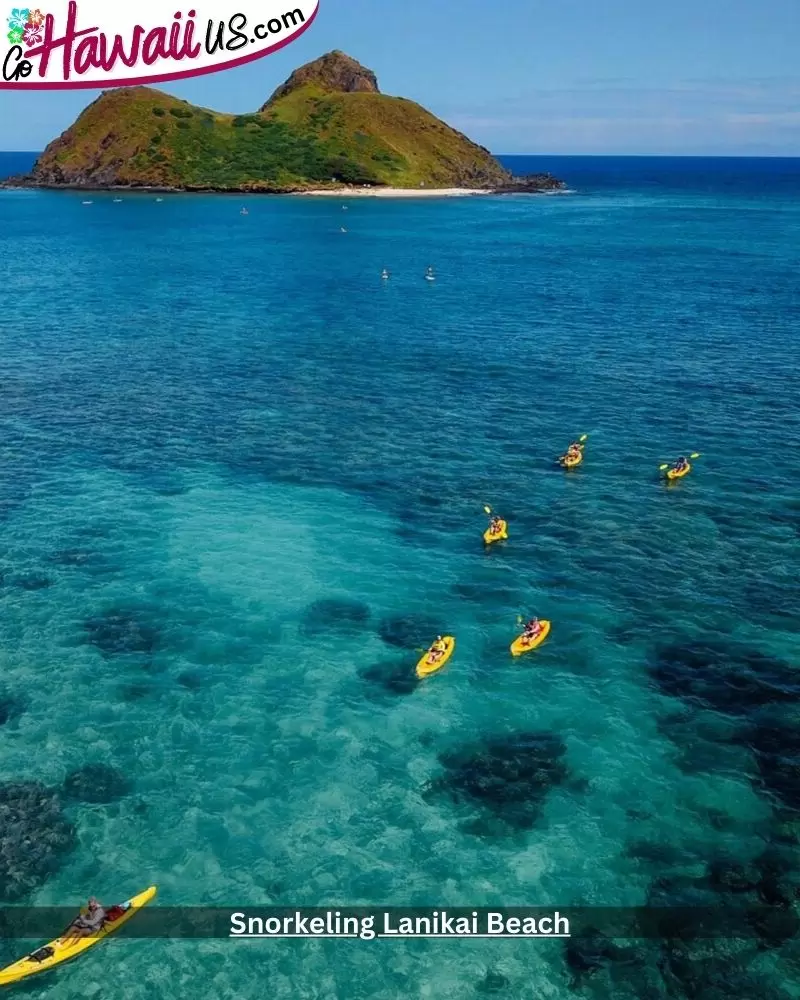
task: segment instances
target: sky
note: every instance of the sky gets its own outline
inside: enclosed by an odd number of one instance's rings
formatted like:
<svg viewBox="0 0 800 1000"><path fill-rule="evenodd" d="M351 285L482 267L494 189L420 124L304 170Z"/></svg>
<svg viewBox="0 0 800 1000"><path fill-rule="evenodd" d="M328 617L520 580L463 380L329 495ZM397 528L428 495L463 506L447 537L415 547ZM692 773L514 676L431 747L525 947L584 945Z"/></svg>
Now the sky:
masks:
<svg viewBox="0 0 800 1000"><path fill-rule="evenodd" d="M189 80L160 84L161 89L222 112L241 113L257 109L294 68L332 49L340 48L376 72L383 92L414 99L497 154L800 155L800 0L586 0L320 0L319 16L303 36L280 51L243 67ZM0 97L0 150L39 150L69 126L98 91L1 92Z"/></svg>

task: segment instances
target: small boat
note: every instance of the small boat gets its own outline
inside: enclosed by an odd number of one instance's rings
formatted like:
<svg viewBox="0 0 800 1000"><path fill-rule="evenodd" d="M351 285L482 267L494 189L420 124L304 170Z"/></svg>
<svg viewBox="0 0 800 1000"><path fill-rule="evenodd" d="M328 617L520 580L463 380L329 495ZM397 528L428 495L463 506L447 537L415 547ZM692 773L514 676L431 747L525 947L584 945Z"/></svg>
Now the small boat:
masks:
<svg viewBox="0 0 800 1000"><path fill-rule="evenodd" d="M163 198L157 198L156 201L158 203L163 202Z"/></svg>
<svg viewBox="0 0 800 1000"><path fill-rule="evenodd" d="M389 271L385 269L382 271L381 278L384 280L388 280L390 276Z"/></svg>
<svg viewBox="0 0 800 1000"><path fill-rule="evenodd" d="M89 200L85 200L81 203L86 206L94 204L93 203L93 201Z"/></svg>
<svg viewBox="0 0 800 1000"><path fill-rule="evenodd" d="M240 212L240 215L245 216L249 215L249 211L245 208L243 207Z"/></svg>
<svg viewBox="0 0 800 1000"><path fill-rule="evenodd" d="M347 233L347 229L343 227L341 227L340 231L343 233Z"/></svg>
<svg viewBox="0 0 800 1000"><path fill-rule="evenodd" d="M119 198L115 198L113 201L113 203L121 203L123 199Z"/></svg>
<svg viewBox="0 0 800 1000"><path fill-rule="evenodd" d="M435 274L433 268L429 267L426 272L425 279L429 281L435 281L436 279Z"/></svg>

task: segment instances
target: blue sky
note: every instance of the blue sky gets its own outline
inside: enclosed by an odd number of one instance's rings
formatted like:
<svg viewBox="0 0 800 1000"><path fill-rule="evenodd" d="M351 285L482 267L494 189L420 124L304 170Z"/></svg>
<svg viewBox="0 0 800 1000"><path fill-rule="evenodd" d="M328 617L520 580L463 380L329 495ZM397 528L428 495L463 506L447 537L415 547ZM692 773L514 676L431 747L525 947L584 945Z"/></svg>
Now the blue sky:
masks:
<svg viewBox="0 0 800 1000"><path fill-rule="evenodd" d="M667 4L636 0L321 0L318 18L304 36L281 51L242 68L162 86L163 90L219 110L239 113L257 108L294 67L338 47L377 72L382 91L413 98L497 153L756 155L800 155L800 0L671 0ZM67 127L97 93L88 91L21 93L0 91L0 150L38 150Z"/></svg>

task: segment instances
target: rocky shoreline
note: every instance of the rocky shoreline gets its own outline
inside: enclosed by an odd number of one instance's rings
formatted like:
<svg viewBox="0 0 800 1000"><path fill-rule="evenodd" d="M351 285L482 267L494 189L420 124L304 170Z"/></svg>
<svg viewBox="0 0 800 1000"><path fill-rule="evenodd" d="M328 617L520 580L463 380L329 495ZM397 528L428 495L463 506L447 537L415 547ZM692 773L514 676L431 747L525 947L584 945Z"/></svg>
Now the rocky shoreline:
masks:
<svg viewBox="0 0 800 1000"><path fill-rule="evenodd" d="M303 186L299 185L285 186L253 185L231 188L198 185L181 187L149 185L105 185L88 179L84 182L61 182L40 180L32 174L9 177L0 182L0 189L70 190L84 192L108 192L189 194L193 193L250 195L257 194L279 195L286 194L329 193L333 195L387 193L396 191L410 197L414 195L432 195L441 191L450 192L454 189L416 188L395 189L382 185L331 185L327 187L318 184ZM490 194L549 193L566 190L566 183L549 174L543 173L522 177L513 177L508 182L498 186L460 189L463 193Z"/></svg>

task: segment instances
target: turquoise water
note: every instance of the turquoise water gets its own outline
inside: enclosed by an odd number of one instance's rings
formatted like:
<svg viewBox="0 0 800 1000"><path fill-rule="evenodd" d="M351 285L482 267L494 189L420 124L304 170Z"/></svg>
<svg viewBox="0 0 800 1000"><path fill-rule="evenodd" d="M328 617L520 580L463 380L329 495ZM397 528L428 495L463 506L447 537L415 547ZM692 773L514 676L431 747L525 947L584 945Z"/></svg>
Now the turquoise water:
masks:
<svg viewBox="0 0 800 1000"><path fill-rule="evenodd" d="M5 296L1 333L0 808L0 896L8 900L75 905L93 892L109 903L157 882L162 905L637 905L696 892L727 900L733 864L750 873L747 896L783 906L797 889L800 729L798 672L800 509L797 492L800 176L751 163L728 167L580 160L559 163L573 195L416 201L340 200L216 197L0 192L0 249ZM795 996L797 946L752 940L738 946L639 944L634 960L606 956L594 974L574 983L576 959L560 942L114 942L31 987L28 996L101 996L110 980L124 997L470 997L492 989L499 997L636 996ZM412 680L417 648L447 629L459 642L448 668L419 686ZM508 656L519 613L553 619L549 642L521 662ZM667 488L658 464L694 450L702 453L688 479ZM585 464L568 476L553 463L570 438L589 433ZM485 503L509 519L510 541L484 552Z"/></svg>

